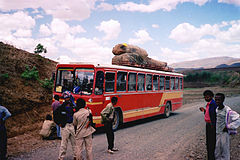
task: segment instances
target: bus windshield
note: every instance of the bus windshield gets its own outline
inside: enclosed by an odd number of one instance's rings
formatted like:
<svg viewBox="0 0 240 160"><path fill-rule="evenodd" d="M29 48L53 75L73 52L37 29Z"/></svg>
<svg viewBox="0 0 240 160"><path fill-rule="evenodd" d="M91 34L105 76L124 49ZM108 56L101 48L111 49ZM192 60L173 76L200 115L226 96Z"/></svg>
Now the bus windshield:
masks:
<svg viewBox="0 0 240 160"><path fill-rule="evenodd" d="M81 68L77 68L75 71L75 77L73 93L77 94L90 95L92 94L93 86L94 70L95 69Z"/></svg>
<svg viewBox="0 0 240 160"><path fill-rule="evenodd" d="M73 68L59 68L57 72L56 82L56 86L55 91L58 92L70 91L75 94L87 95L91 95L92 94L93 84L94 73L94 69L84 68L78 68L74 70Z"/></svg>
<svg viewBox="0 0 240 160"><path fill-rule="evenodd" d="M55 91L57 92L61 92L61 93L65 91L72 91L74 78L74 72L73 68L59 68L57 71L57 75L55 83L56 83L56 86Z"/></svg>

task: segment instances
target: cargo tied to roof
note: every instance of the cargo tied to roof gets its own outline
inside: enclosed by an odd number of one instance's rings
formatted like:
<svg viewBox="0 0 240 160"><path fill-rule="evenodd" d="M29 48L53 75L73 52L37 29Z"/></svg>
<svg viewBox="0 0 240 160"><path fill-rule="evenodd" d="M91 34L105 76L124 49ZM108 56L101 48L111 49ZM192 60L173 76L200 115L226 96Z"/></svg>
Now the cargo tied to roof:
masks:
<svg viewBox="0 0 240 160"><path fill-rule="evenodd" d="M136 67L150 69L166 71L173 71L173 68L168 67L166 62L159 61L148 57L148 55L147 51L137 46L131 45L124 43L122 44L118 44L114 46L112 52L115 56L112 59L112 64L115 65L119 65Z"/></svg>

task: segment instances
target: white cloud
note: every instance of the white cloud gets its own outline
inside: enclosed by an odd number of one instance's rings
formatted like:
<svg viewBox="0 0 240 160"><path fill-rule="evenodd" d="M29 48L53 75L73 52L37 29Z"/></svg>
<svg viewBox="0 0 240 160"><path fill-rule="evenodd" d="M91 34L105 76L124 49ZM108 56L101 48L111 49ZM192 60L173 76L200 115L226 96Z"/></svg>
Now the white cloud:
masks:
<svg viewBox="0 0 240 160"><path fill-rule="evenodd" d="M157 24L152 24L152 28L159 28L159 25Z"/></svg>
<svg viewBox="0 0 240 160"><path fill-rule="evenodd" d="M71 27L64 21L59 19L53 19L53 21L51 23L51 32L55 34L64 36L65 35L69 33L75 34L79 33L86 32L80 25L78 25Z"/></svg>
<svg viewBox="0 0 240 160"><path fill-rule="evenodd" d="M240 42L240 20L236 21L226 22L225 21L220 24L216 24L212 25L208 24L203 25L198 28L188 23L184 23L180 24L175 28L172 30L170 36L168 37L175 40L179 43L197 42L198 41L205 38L205 36L211 36L218 41L231 42L229 43L236 42Z"/></svg>
<svg viewBox="0 0 240 160"><path fill-rule="evenodd" d="M188 50L181 51L173 50L169 48L161 48L161 54L160 52L161 57L161 61L164 61L168 63L168 64L184 61L192 60L197 58L197 53L188 51Z"/></svg>
<svg viewBox="0 0 240 160"><path fill-rule="evenodd" d="M110 40L115 39L117 38L121 31L121 27L119 22L115 20L112 20L112 19L108 21L102 21L100 25L95 28L99 30L99 31L103 31L106 34L104 38L103 36L103 40Z"/></svg>
<svg viewBox="0 0 240 160"><path fill-rule="evenodd" d="M240 6L240 1L238 0L218 0L219 3L224 3L233 4L239 6Z"/></svg>
<svg viewBox="0 0 240 160"><path fill-rule="evenodd" d="M32 33L31 30L35 25L35 20L26 13L21 11L11 14L0 14L0 23L1 21L0 30L0 39L3 40L10 40L14 38L14 36L17 37L31 37Z"/></svg>
<svg viewBox="0 0 240 160"><path fill-rule="evenodd" d="M136 38L130 38L128 41L129 44L134 44L132 45L140 44L144 44L146 42L153 40L150 36L148 32L145 30L140 30L136 32L135 33Z"/></svg>
<svg viewBox="0 0 240 160"><path fill-rule="evenodd" d="M71 27L70 32L73 34L82 33L87 31L82 27L83 26L78 25L76 26Z"/></svg>
<svg viewBox="0 0 240 160"><path fill-rule="evenodd" d="M0 3L0 8L2 11L19 10L29 8L37 9L38 8L42 8L46 13L51 15L55 18L66 20L83 20L90 17L91 12L94 8L94 7L96 0L80 0L82 1L76 0L70 0L72 1L64 0L57 1L41 0L42 1L34 0L35 1L29 0L21 0L21 2L18 1L20 0L10 0L12 1L6 0L1 0Z"/></svg>
<svg viewBox="0 0 240 160"><path fill-rule="evenodd" d="M182 23L184 24L179 24L177 27L172 30L170 35L169 38L173 39L180 43L192 42L200 39L201 38L201 34L199 32L197 28L196 28L192 25L188 23Z"/></svg>
<svg viewBox="0 0 240 160"><path fill-rule="evenodd" d="M192 45L190 49L189 47L190 52L194 52L193 51L198 53L198 58L215 57L224 56L228 55L234 57L239 57L240 44L227 44L223 42L213 39L203 39L199 41L194 43L193 46Z"/></svg>
<svg viewBox="0 0 240 160"><path fill-rule="evenodd" d="M210 24L201 25L200 27L196 27L190 24L186 23L180 24L174 29L172 31L169 37L175 40L180 43L185 43L190 42L192 43L188 43L188 48L185 48L180 51L171 51L173 56L171 59L182 61L198 59L204 58L224 56L228 55L234 57L240 57L239 51L240 49L240 20L232 21L228 22L224 21L219 24L210 25ZM164 57L170 57L166 53ZM163 54L168 52L164 49Z"/></svg>
<svg viewBox="0 0 240 160"><path fill-rule="evenodd" d="M51 31L47 25L43 24L40 26L39 33L43 36L50 36L51 35Z"/></svg>
<svg viewBox="0 0 240 160"><path fill-rule="evenodd" d="M14 36L19 37L31 37L32 35L32 31L28 29L19 29L14 33L13 34Z"/></svg>
<svg viewBox="0 0 240 160"><path fill-rule="evenodd" d="M63 64L68 64L70 62L76 62L76 60L71 58L72 57L70 57L66 55L62 55L60 56L56 59L54 60L56 61Z"/></svg>
<svg viewBox="0 0 240 160"><path fill-rule="evenodd" d="M52 33L57 34L61 34L59 35L64 34L65 34L69 32L69 25L65 22L63 20L57 19L53 19L53 21L51 23L51 29Z"/></svg>
<svg viewBox="0 0 240 160"><path fill-rule="evenodd" d="M83 62L87 62L108 63L106 62L110 63L113 56L112 51L111 53L112 48L109 48L104 46L99 42L93 39L81 38L76 38L70 35L67 35L64 40L61 41L61 46L65 48L68 48L74 55L71 56L77 56L76 60Z"/></svg>
<svg viewBox="0 0 240 160"><path fill-rule="evenodd" d="M122 3L118 5L115 5L115 8L119 11L128 11L135 12L133 11L144 12L154 12L158 10L161 10L170 11L173 9L175 9L178 4L186 2L190 2L196 4L200 6L204 5L209 0L149 0L149 4L142 4L144 3L138 4L139 3L130 2Z"/></svg>
<svg viewBox="0 0 240 160"><path fill-rule="evenodd" d="M104 3L99 3L101 4L97 6L97 10L98 9L105 11L110 11L114 9L113 5L106 3L102 2Z"/></svg>

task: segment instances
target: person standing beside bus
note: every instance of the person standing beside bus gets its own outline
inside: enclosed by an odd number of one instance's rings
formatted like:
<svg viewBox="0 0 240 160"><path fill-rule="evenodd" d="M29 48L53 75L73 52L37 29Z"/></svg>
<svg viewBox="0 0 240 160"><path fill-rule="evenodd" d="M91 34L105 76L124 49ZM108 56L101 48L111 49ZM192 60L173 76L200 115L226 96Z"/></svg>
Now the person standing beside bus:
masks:
<svg viewBox="0 0 240 160"><path fill-rule="evenodd" d="M81 160L83 159L82 155L83 145L85 146L87 160L93 160L92 145L92 135L95 130L90 124L91 124L91 111L87 109L83 108L86 106L86 103L84 99L79 98L78 100L77 98L77 104L76 108L77 112L74 113L73 118L73 122L75 130L76 138L76 158L77 160Z"/></svg>
<svg viewBox="0 0 240 160"><path fill-rule="evenodd" d="M215 160L215 156L214 154L215 150L216 138L216 110L217 106L214 100L213 101L214 93L210 90L205 90L203 93L204 98L207 103L206 108L206 109L203 107L199 107L200 111L204 112L204 117L206 124L206 138L207 152L208 160Z"/></svg>
<svg viewBox="0 0 240 160"><path fill-rule="evenodd" d="M68 143L69 139L70 140L72 147L73 154L74 160L76 159L76 153L75 149L76 145L75 133L73 123L73 116L75 108L70 98L71 98L71 94L69 91L65 91L62 96L63 96L64 100L65 100L62 105L57 108L54 113L54 122L60 126L61 128L61 137L62 137L59 154L59 159L57 160L63 160L66 154Z"/></svg>
<svg viewBox="0 0 240 160"><path fill-rule="evenodd" d="M52 104L52 109L54 113L56 109L61 105L59 101L59 96L58 95L54 95L54 100L55 100ZM56 124L57 134L57 139L61 139L61 135L60 126Z"/></svg>
<svg viewBox="0 0 240 160"><path fill-rule="evenodd" d="M117 103L118 99L117 97L112 97L111 102L102 110L101 114L102 120L101 118L102 124L104 124L106 134L108 143L108 148L107 152L112 154L115 152L113 151L118 151L118 149L116 148L114 148L114 133L112 128L114 117L114 107Z"/></svg>
<svg viewBox="0 0 240 160"><path fill-rule="evenodd" d="M6 129L5 124L6 119L10 117L11 115L11 114L8 110L8 109L3 106L1 106L2 102L2 98L0 96L0 160L5 160L7 159L6 154L7 156L7 133Z"/></svg>

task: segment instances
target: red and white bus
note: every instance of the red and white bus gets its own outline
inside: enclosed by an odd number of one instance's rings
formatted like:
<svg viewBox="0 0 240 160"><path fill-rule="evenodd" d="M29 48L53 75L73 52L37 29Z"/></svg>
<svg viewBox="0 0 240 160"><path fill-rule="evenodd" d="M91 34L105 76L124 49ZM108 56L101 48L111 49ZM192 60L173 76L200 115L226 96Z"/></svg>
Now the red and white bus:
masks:
<svg viewBox="0 0 240 160"><path fill-rule="evenodd" d="M162 114L166 117L170 116L170 112L175 110L182 106L183 98L183 74L171 72L167 72L154 70L131 67L112 65L110 65L77 63L71 64L58 64L56 68L56 75L53 95L60 95L66 90L71 91L75 101L79 98L85 99L88 108L91 109L93 116L93 120L97 127L102 126L100 113L110 101L113 96L117 97L118 99L117 107L115 109L114 129L117 129L120 124L157 115ZM61 98L60 101L64 101Z"/></svg>

